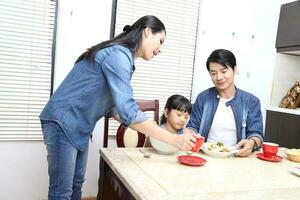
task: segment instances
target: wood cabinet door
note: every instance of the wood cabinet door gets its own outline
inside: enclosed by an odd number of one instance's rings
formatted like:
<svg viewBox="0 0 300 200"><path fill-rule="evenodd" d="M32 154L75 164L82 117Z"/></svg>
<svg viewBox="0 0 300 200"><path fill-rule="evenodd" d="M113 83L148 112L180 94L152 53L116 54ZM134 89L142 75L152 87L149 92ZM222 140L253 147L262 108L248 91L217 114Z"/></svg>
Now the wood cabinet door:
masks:
<svg viewBox="0 0 300 200"><path fill-rule="evenodd" d="M277 143L281 146L289 148L300 148L300 115L296 115L292 114L284 113L273 111L267 111L266 121L265 134L265 141L269 142L273 142Z"/></svg>
<svg viewBox="0 0 300 200"><path fill-rule="evenodd" d="M280 15L279 19L277 35L276 44L277 52L281 52L290 51L300 50L300 1L290 2L292 3L283 4L281 7Z"/></svg>

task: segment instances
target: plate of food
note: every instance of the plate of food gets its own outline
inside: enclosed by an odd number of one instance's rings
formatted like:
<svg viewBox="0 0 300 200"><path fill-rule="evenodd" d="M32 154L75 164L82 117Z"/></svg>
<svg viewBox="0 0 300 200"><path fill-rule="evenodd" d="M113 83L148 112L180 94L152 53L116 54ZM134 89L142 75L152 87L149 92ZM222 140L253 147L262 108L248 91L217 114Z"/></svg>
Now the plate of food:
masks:
<svg viewBox="0 0 300 200"><path fill-rule="evenodd" d="M210 143L206 142L208 143L204 143L201 149L205 154L216 157L221 157L223 158L232 156L239 151L236 147L230 147L223 144L222 142Z"/></svg>

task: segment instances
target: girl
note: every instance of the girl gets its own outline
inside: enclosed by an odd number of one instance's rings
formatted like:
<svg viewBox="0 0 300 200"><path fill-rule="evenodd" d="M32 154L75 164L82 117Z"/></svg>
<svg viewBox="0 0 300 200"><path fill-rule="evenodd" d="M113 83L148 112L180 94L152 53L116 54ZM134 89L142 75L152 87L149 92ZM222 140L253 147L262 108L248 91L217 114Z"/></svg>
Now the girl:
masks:
<svg viewBox="0 0 300 200"><path fill-rule="evenodd" d="M112 116L122 123L138 131L168 143L183 150L190 150L194 145L196 135L187 129L183 135L174 135L152 123L152 121L147 119L144 113L138 110L138 107L133 97L133 92L130 83L132 75L135 70L134 62L136 58L142 58L145 60L149 60L158 54L165 39L166 32L164 24L160 20L154 16L145 16L137 20L132 26L127 25L124 27L123 32L110 40L105 41L92 47L82 54L77 60L73 68L52 96L48 102L40 115L44 140L47 147L47 155L49 179L49 187L48 200L64 199L81 200L81 190L84 179L88 154L89 139L97 121L105 115Z"/></svg>
<svg viewBox="0 0 300 200"><path fill-rule="evenodd" d="M191 114L192 106L189 100L183 96L179 95L176 94L169 97L166 103L163 114L162 114L160 122L160 126L165 129L172 133L182 134L183 133L183 129L187 123L190 115Z"/></svg>

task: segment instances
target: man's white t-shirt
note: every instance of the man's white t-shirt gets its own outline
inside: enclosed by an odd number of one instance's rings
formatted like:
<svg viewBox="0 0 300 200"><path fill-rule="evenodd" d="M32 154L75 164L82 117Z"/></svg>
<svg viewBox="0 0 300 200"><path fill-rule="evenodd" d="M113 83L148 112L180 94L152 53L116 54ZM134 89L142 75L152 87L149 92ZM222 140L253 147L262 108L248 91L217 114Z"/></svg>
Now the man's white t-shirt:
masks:
<svg viewBox="0 0 300 200"><path fill-rule="evenodd" d="M207 140L207 142L221 142L227 146L233 146L237 143L236 126L234 117L232 109L230 106L226 106L226 102L230 101L232 99L225 99L220 97L219 103L216 111L210 131Z"/></svg>

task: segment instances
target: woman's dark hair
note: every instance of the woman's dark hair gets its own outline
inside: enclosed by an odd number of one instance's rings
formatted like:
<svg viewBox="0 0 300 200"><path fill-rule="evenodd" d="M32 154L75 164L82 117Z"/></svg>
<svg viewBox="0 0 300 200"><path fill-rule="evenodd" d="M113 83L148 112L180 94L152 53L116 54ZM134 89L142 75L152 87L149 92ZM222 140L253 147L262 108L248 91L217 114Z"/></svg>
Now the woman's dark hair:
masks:
<svg viewBox="0 0 300 200"><path fill-rule="evenodd" d="M234 55L231 51L224 49L216 49L218 50L214 50L207 59L206 64L207 70L210 71L209 64L212 62L220 64L227 68L230 67L234 70L234 69L236 65L236 59Z"/></svg>
<svg viewBox="0 0 300 200"><path fill-rule="evenodd" d="M185 97L181 95L176 94L171 96L170 96L167 101L164 109L167 109L168 111L168 112L172 110L173 109L185 112L188 112L190 115L192 110L192 105L189 100ZM160 120L160 123L161 125L166 123L166 118L163 113Z"/></svg>
<svg viewBox="0 0 300 200"><path fill-rule="evenodd" d="M95 61L94 60L95 54L100 50L107 47L117 44L124 46L128 48L133 52L136 52L140 47L142 39L142 35L143 31L146 27L150 28L153 34L163 31L166 33L165 27L163 23L156 17L151 15L146 15L137 20L134 24L124 26L123 31L123 32L111 39L106 41L104 41L90 48L85 52L81 55L80 55L76 61L76 63L84 59L86 59L91 62Z"/></svg>

